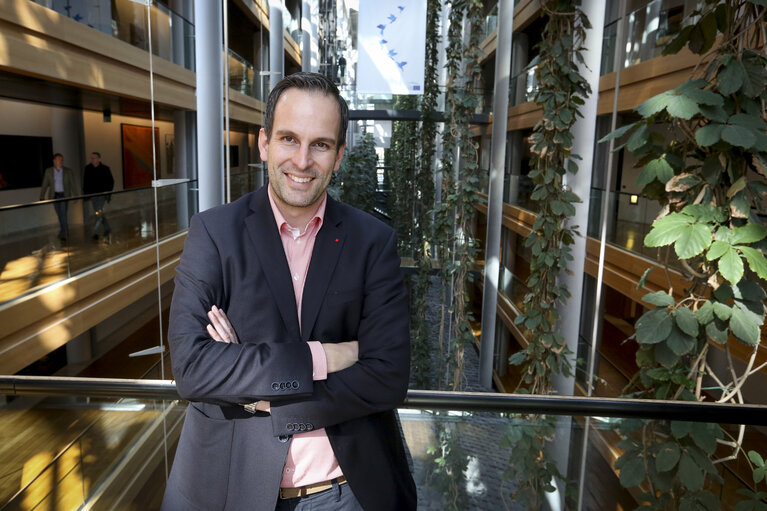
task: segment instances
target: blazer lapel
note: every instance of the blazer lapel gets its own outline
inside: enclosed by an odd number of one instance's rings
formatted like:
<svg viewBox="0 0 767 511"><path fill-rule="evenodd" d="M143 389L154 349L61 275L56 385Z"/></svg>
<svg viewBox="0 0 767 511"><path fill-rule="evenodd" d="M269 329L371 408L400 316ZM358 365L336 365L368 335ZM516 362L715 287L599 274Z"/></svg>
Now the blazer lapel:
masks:
<svg viewBox="0 0 767 511"><path fill-rule="evenodd" d="M265 278L274 298L290 338L299 339L298 318L294 293L289 269L276 224L266 191L266 185L253 194L250 205L253 213L245 219L246 227L252 242L252 247L260 262Z"/></svg>
<svg viewBox="0 0 767 511"><path fill-rule="evenodd" d="M325 296L344 244L344 233L340 227L341 219L337 202L328 196L323 224L317 235L303 292L301 322L301 339L307 341L314 327L320 307Z"/></svg>

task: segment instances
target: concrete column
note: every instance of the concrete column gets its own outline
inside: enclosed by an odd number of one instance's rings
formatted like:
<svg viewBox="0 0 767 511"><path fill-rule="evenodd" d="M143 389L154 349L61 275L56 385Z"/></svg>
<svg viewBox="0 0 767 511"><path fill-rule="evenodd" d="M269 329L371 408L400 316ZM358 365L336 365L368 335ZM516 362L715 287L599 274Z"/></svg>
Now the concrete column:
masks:
<svg viewBox="0 0 767 511"><path fill-rule="evenodd" d="M284 76L284 42L283 13L282 8L283 4L282 0L269 0L269 22L270 26L269 35L269 53L270 89L273 89Z"/></svg>
<svg viewBox="0 0 767 511"><path fill-rule="evenodd" d="M194 112L177 111L173 112L174 123L174 165L173 174L175 178L195 179L195 143ZM188 218L190 213L189 202L189 189L198 187L194 183L185 185L176 185L176 210L178 226L183 229L188 227Z"/></svg>
<svg viewBox="0 0 767 511"><path fill-rule="evenodd" d="M200 212L224 203L223 162L223 87L222 6L221 1L194 2L196 45L195 55L197 87L197 137L199 205Z"/></svg>
<svg viewBox="0 0 767 511"><path fill-rule="evenodd" d="M53 141L53 152L62 154L64 158L64 166L71 168L74 174L75 184L73 195L81 195L82 189L82 179L85 157L83 113L79 110L60 107L51 107L51 134ZM84 224L87 220L87 210L83 206L82 200L70 200L68 209L69 229L73 229L73 224ZM52 165L50 161L46 166Z"/></svg>
<svg viewBox="0 0 767 511"><path fill-rule="evenodd" d="M307 72L312 70L311 60L312 62L311 35L311 2L308 0L303 0L301 10L301 27L302 39L301 44L302 70Z"/></svg>
<svg viewBox="0 0 767 511"><path fill-rule="evenodd" d="M513 0L499 0L498 11L498 21L493 112L495 113L492 128L492 152L488 196L488 208L484 280L481 325L479 384L488 389L492 388L492 376L497 310L497 296L500 265L499 257L501 239L505 150L510 73L513 15Z"/></svg>
<svg viewBox="0 0 767 511"><path fill-rule="evenodd" d="M519 194L521 174L522 160L524 152L524 142L521 130L516 130L508 133L509 146L509 184L505 200L511 204L515 204L519 202Z"/></svg>

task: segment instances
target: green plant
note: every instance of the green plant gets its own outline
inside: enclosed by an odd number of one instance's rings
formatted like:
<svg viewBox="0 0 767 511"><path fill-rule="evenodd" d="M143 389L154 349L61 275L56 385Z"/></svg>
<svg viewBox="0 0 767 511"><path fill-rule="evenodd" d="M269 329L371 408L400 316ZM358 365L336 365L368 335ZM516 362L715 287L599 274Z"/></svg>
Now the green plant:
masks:
<svg viewBox="0 0 767 511"><path fill-rule="evenodd" d="M670 288L645 295L644 301L654 306L636 321L634 336L639 346L636 358L640 370L632 382L637 388L631 395L661 399L704 400L703 377L712 377L720 391L712 397L720 402L743 402L742 389L747 379L764 366L754 367L765 316L765 281L767 277L767 228L758 215L763 214L767 172L767 142L765 24L767 5L763 0L733 0L723 3L708 0L696 14L699 21L684 28L665 49L664 54L676 53L685 46L702 57L690 80L641 104L636 110L641 120L616 130L603 140L629 135L625 147L638 158L639 178L645 196L658 200L663 208L645 240L645 245L675 253L691 284L685 289ZM623 486L644 485L645 509L693 509L694 505L718 510L718 501L705 488L706 477L718 477L712 461L717 442L723 443L724 433L718 425L692 426L673 421L627 422L622 428L626 452L617 462ZM744 343L752 352L743 369L733 362L732 342ZM719 371L708 360L712 345L725 351L727 370ZM733 459L741 449L742 434L725 442L734 448Z"/></svg>
<svg viewBox="0 0 767 511"><path fill-rule="evenodd" d="M341 183L341 188L340 198L343 202L368 212L373 212L377 179L376 169L377 163L374 140L368 132L354 147L347 151L338 172L338 179Z"/></svg>
<svg viewBox="0 0 767 511"><path fill-rule="evenodd" d="M578 155L571 153L573 142L572 127L580 114L579 108L590 91L588 84L578 71L578 63L583 63L582 52L588 21L574 0L550 0L541 4L547 19L542 40L538 45L539 55L528 67L534 68L539 87L533 100L543 108L542 120L538 122L530 139L532 156L530 176L535 185L531 197L537 204L537 218L525 243L532 253L529 277L526 284L530 291L525 297L525 308L515 321L524 327L528 346L511 356L509 363L522 366L522 376L517 392L544 394L552 393L551 375L572 376L571 353L564 338L558 331L559 314L557 308L571 296L559 278L572 258L570 246L574 243L575 228L568 222L575 213L574 203L580 202L579 197L564 186L563 179L568 172L576 173ZM554 490L552 481L563 478L555 463L545 455L545 446L554 439L556 431L556 418L543 416L523 416L524 422L509 429L504 438L504 443L513 447L513 454L504 477L516 481L517 488L512 494L512 499L524 505L526 509L539 509L546 493Z"/></svg>
<svg viewBox="0 0 767 511"><path fill-rule="evenodd" d="M767 505L764 500L767 500L767 492L763 491L754 491L750 489L739 489L738 493L747 497L747 500L741 501L734 507L734 511L763 511L767 510ZM760 484L763 481L767 482L765 477L767 470L763 457L757 452L752 450L748 452L748 458L753 464L753 481L755 486Z"/></svg>

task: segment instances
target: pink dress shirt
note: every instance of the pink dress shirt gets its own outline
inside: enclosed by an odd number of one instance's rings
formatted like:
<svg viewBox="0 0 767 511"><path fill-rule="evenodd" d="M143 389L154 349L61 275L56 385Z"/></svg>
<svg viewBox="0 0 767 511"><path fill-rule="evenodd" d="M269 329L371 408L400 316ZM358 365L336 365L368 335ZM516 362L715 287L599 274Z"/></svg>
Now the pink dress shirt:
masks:
<svg viewBox="0 0 767 511"><path fill-rule="evenodd" d="M324 428L293 435L282 476L281 487L299 487L336 478L343 475L335 456ZM300 327L303 290L316 237L322 225L327 201L327 194L322 200L315 215L302 232L299 228L294 228L287 223L275 203L269 187L268 195L291 274ZM308 341L312 356L314 381L327 379L327 362L320 342Z"/></svg>

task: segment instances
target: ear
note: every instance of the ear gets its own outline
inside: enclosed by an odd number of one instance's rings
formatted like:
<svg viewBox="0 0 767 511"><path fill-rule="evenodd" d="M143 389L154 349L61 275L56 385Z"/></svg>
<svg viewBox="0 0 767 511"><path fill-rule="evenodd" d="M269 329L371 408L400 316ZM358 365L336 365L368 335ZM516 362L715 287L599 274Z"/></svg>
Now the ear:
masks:
<svg viewBox="0 0 767 511"><path fill-rule="evenodd" d="M343 158L345 148L345 144L344 144L342 145L341 145L337 153L334 168L334 172L338 171L340 167L341 162Z"/></svg>
<svg viewBox="0 0 767 511"><path fill-rule="evenodd" d="M262 127L259 132L258 140L258 144L260 156L261 161L268 161L268 141L267 136L264 129Z"/></svg>

